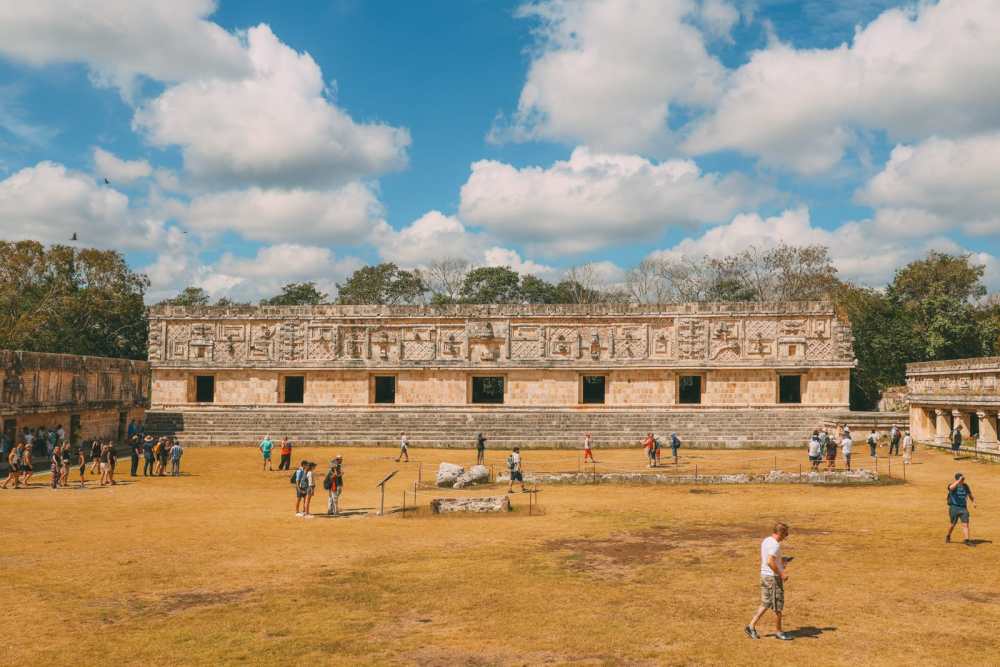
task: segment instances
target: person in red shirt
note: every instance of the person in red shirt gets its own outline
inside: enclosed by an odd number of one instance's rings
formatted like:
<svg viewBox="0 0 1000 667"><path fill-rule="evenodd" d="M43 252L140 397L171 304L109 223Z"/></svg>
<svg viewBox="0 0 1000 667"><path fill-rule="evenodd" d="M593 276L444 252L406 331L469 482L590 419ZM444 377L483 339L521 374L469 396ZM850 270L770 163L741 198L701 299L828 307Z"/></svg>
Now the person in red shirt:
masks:
<svg viewBox="0 0 1000 667"><path fill-rule="evenodd" d="M655 467L655 442L653 434L649 433L643 442L643 447L645 448L647 456L649 460L649 468Z"/></svg>
<svg viewBox="0 0 1000 667"><path fill-rule="evenodd" d="M292 444L287 437L283 437L280 446L280 457L279 470L289 470L292 453Z"/></svg>

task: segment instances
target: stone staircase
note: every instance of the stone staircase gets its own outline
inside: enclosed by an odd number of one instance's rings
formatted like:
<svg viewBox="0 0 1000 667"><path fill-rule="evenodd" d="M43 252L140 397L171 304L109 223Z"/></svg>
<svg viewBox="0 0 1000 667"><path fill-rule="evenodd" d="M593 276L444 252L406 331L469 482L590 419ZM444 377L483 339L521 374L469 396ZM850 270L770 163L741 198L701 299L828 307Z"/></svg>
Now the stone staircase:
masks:
<svg viewBox="0 0 1000 667"><path fill-rule="evenodd" d="M648 431L665 436L676 431L687 448L776 448L803 447L813 429L832 419L844 420L845 412L804 409L591 409L579 410L532 408L394 408L295 408L221 408L148 411L146 415L146 432L158 435L176 435L185 446L256 445L266 433L276 440L286 436L298 445L375 446L397 446L400 432L406 432L413 447L471 448L477 432L484 432L490 449L529 448L580 448L584 432L592 433L595 447L616 448L637 447Z"/></svg>

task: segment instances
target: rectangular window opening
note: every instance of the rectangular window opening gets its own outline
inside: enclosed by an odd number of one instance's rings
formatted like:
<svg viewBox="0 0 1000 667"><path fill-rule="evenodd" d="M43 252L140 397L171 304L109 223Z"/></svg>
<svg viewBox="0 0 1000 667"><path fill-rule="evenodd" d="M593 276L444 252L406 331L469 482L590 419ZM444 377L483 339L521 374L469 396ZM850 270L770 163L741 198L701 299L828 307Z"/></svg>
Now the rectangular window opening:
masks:
<svg viewBox="0 0 1000 667"><path fill-rule="evenodd" d="M284 376L284 403L304 403L304 376Z"/></svg>
<svg viewBox="0 0 1000 667"><path fill-rule="evenodd" d="M477 404L502 404L504 401L504 377L472 377L472 403Z"/></svg>
<svg viewBox="0 0 1000 667"><path fill-rule="evenodd" d="M702 391L702 378L699 374L689 376L680 376L678 385L679 403L684 404L700 404Z"/></svg>
<svg viewBox="0 0 1000 667"><path fill-rule="evenodd" d="M583 384L582 395L584 404L605 404L606 380L605 376L585 376L581 379Z"/></svg>
<svg viewBox="0 0 1000 667"><path fill-rule="evenodd" d="M783 375L779 377L779 403L786 404L797 404L802 402L801 397L801 376L797 375Z"/></svg>
<svg viewBox="0 0 1000 667"><path fill-rule="evenodd" d="M210 403L214 402L214 376L196 376L195 380L196 384L196 395L195 400L199 403Z"/></svg>
<svg viewBox="0 0 1000 667"><path fill-rule="evenodd" d="M396 393L396 378L393 376L376 376L374 379L374 402L378 404L391 404L395 403Z"/></svg>

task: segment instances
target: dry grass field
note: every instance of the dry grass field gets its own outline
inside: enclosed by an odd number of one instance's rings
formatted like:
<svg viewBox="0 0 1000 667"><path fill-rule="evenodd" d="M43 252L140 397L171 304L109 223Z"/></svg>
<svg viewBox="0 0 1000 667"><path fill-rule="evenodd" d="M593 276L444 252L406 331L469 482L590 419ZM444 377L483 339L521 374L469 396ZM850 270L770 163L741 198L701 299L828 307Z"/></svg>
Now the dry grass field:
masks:
<svg viewBox="0 0 1000 667"><path fill-rule="evenodd" d="M114 488L54 491L44 488L0 491L2 587L0 591L0 664L332 664L501 665L570 664L939 665L1000 664L1000 468L921 449L905 484L844 488L797 486L549 486L538 494L543 514L528 516L526 494L511 497L517 511L501 516L355 516L335 519L294 517L294 491L285 472L263 473L254 449L187 449L182 478L128 479ZM790 642L748 640L741 630L758 604L758 547L778 517L792 525L784 553L795 556L787 586L786 628L798 637ZM346 489L342 504L349 509L376 507L376 482L393 469L402 471L389 485L388 501L396 506L417 477L418 463L395 464L388 449L307 449L295 455L320 462L319 478L336 450L345 455ZM972 511L973 537L986 541L975 547L946 543L945 485L957 469L965 472L979 503ZM774 456L785 470L798 469L801 453L682 451L688 462L707 470L763 469ZM576 452L526 452L525 467L576 469ZM412 450L428 478L441 460L470 463L470 452ZM608 467L640 468L642 452L596 452ZM417 499L424 507L434 495L459 495L460 491L420 491ZM773 616L761 622L762 635L772 632ZM490 452L490 462L501 465L505 453ZM326 511L321 490L314 509Z"/></svg>

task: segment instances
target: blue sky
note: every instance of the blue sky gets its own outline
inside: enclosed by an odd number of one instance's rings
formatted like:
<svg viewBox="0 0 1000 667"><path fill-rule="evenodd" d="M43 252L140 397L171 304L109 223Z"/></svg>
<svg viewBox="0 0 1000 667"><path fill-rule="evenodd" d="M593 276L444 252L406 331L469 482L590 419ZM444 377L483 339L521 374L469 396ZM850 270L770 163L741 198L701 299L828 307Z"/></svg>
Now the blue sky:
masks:
<svg viewBox="0 0 1000 667"><path fill-rule="evenodd" d="M764 0L623 0L503 2L401 2L348 0L308 3L96 0L79 9L43 0L0 10L0 237L63 242L75 231L83 244L117 248L152 278L151 301L197 283L215 295L257 300L290 281L315 280L328 289L361 264L387 260L412 268L454 256L476 264L505 264L555 280L569 267L589 263L608 284L621 281L625 269L650 255L669 258L722 254L782 242L827 244L843 277L874 285L885 283L894 268L933 249L972 253L987 266L988 283L998 289L996 233L1000 225L1000 85L1000 23L992 0L946 0L914 4L873 0Z"/></svg>

